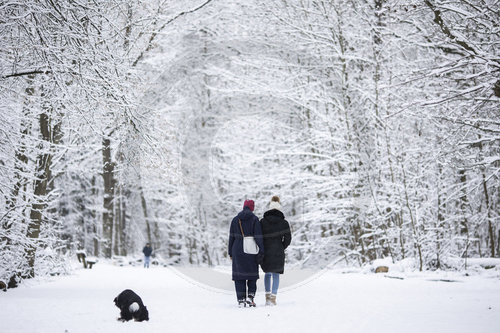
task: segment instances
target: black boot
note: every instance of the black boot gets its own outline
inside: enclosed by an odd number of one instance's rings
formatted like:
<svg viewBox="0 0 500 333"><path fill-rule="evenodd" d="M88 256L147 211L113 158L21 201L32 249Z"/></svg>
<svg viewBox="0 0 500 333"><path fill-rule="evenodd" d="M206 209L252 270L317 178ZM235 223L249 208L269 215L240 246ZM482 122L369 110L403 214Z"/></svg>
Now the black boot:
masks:
<svg viewBox="0 0 500 333"><path fill-rule="evenodd" d="M247 300L247 306L252 307L256 307L256 305L254 301L254 296L253 294L249 294Z"/></svg>

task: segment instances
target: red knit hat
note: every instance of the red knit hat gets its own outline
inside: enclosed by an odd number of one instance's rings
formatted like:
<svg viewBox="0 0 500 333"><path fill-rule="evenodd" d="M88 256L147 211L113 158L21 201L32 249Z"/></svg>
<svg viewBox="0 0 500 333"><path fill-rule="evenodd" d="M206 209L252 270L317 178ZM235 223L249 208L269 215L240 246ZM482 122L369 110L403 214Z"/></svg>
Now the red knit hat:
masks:
<svg viewBox="0 0 500 333"><path fill-rule="evenodd" d="M244 203L243 208L247 207L252 211L254 211L254 201L252 200L248 200L247 198Z"/></svg>

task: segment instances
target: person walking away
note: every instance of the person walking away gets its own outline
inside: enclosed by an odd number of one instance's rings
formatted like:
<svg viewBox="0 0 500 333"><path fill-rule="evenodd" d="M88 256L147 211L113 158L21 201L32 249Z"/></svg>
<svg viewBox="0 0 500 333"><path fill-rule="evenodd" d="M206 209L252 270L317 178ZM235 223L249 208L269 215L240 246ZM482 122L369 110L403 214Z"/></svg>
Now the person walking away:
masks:
<svg viewBox="0 0 500 333"><path fill-rule="evenodd" d="M269 210L264 213L264 217L261 219L261 223L264 241L265 254L261 265L262 269L265 273L264 282L266 295L266 305L276 305L276 298L279 286L280 274L284 274L285 256L285 250L291 242L291 233L289 223L285 220L280 201L279 196L273 196L269 204Z"/></svg>
<svg viewBox="0 0 500 333"><path fill-rule="evenodd" d="M152 248L148 242L143 249L144 259L144 268L149 268L151 253L152 255Z"/></svg>
<svg viewBox="0 0 500 333"><path fill-rule="evenodd" d="M231 221L229 235L228 252L229 256L232 261L232 280L234 280L237 299L239 307L256 307L254 300L257 287L256 283L259 278L259 260L263 258L264 252L264 247L260 222L258 218L254 215L254 200L244 200L243 210ZM243 245L243 240L244 236L254 236L258 249L258 254L248 254L244 252Z"/></svg>

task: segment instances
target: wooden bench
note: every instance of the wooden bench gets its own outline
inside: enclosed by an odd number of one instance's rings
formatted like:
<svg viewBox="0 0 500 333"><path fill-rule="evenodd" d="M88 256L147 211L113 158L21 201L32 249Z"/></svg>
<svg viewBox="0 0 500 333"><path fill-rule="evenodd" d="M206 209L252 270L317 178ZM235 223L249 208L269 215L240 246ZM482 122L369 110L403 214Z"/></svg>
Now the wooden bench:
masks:
<svg viewBox="0 0 500 333"><path fill-rule="evenodd" d="M95 260L86 259L88 260L86 261L89 269L92 269L92 266L97 263L96 262Z"/></svg>
<svg viewBox="0 0 500 333"><path fill-rule="evenodd" d="M79 263L80 262L83 263L83 267L86 269L92 269L92 267L95 263L96 265L97 260L93 259L87 258L85 252L83 251L78 251L76 252Z"/></svg>

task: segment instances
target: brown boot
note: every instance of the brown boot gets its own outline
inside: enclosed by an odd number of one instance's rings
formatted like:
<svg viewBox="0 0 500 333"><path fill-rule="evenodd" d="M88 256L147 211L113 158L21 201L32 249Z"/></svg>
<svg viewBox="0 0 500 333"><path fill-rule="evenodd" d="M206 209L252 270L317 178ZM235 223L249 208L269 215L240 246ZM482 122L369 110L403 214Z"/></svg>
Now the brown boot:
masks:
<svg viewBox="0 0 500 333"><path fill-rule="evenodd" d="M276 296L275 294L271 294L269 297L269 300L272 306L278 305L276 303Z"/></svg>
<svg viewBox="0 0 500 333"><path fill-rule="evenodd" d="M265 296L266 300L265 305L267 306L272 305L270 300L271 294L272 293L268 293L266 292Z"/></svg>

